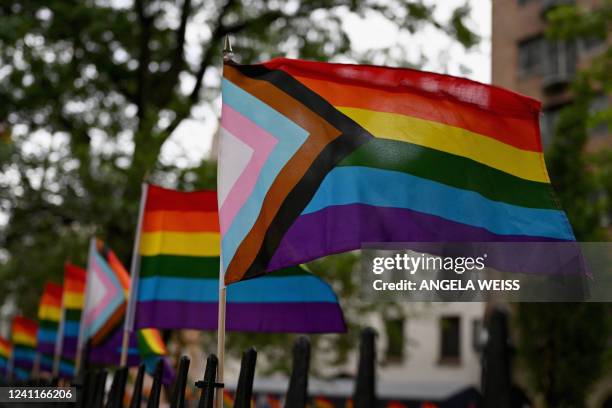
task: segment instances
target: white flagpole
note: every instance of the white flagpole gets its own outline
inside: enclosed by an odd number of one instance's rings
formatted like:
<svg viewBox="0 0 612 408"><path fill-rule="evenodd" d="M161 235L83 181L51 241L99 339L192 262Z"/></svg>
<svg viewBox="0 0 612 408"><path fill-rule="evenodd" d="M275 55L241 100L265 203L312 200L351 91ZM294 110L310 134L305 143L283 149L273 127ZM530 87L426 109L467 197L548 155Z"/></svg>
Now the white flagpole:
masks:
<svg viewBox="0 0 612 408"><path fill-rule="evenodd" d="M141 196L136 230L130 268L130 285L127 302L127 307L123 334L121 355L120 362L120 366L126 366L128 355L130 334L133 332L138 293L139 274L140 264L140 258L139 254L144 210L148 192L148 185L145 181L141 188Z"/></svg>
<svg viewBox="0 0 612 408"><path fill-rule="evenodd" d="M82 363L82 355L84 347L84 343L87 342L85 328L85 319L88 295L90 291L91 280L89 276L89 272L91 269L91 259L96 243L95 237L91 237L90 244L88 252L88 256L86 276L86 282L83 303L80 320L76 354L75 359L75 373L79 373Z"/></svg>
<svg viewBox="0 0 612 408"><path fill-rule="evenodd" d="M62 286L61 316L58 329L54 351L54 355L52 373L52 377L57 377L59 373L59 370L63 345L63 341L65 318L65 307L64 290L64 286ZM64 279L64 285L65 283L65 278ZM65 276L65 271L63 275Z"/></svg>
<svg viewBox="0 0 612 408"><path fill-rule="evenodd" d="M224 280L224 270L222 258L220 250L219 281L219 297L218 320L218 335L217 354L218 360L217 383L224 384L224 366L225 344L226 302L226 288ZM224 62L230 61L233 55L232 49L229 37L226 35L223 50L223 58ZM223 408L223 385L217 389L216 396L216 408Z"/></svg>

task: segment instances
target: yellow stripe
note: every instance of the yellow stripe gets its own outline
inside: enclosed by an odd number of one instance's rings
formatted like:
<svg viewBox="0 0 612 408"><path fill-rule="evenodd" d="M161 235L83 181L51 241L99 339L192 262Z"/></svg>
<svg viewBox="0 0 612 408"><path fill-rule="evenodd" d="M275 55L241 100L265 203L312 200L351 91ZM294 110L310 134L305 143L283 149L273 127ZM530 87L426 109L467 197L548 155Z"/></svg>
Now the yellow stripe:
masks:
<svg viewBox="0 0 612 408"><path fill-rule="evenodd" d="M14 333L12 337L13 343L17 345L23 345L32 347L36 347L36 338L26 334L22 333Z"/></svg>
<svg viewBox="0 0 612 408"><path fill-rule="evenodd" d="M346 107L335 107L340 111L355 121L376 137L407 142L471 159L478 162L524 179L546 183L550 182L541 153L523 150L496 140L461 128L399 114Z"/></svg>
<svg viewBox="0 0 612 408"><path fill-rule="evenodd" d="M148 328L150 329L141 329L141 332L144 338L152 352L158 355L167 355L167 350L163 341L160 332L156 329Z"/></svg>
<svg viewBox="0 0 612 408"><path fill-rule="evenodd" d="M41 306L39 310L38 317L40 320L59 321L61 318L61 308L49 306Z"/></svg>
<svg viewBox="0 0 612 408"><path fill-rule="evenodd" d="M82 309L84 301L84 297L82 293L77 293L65 292L63 296L64 307L68 309Z"/></svg>
<svg viewBox="0 0 612 408"><path fill-rule="evenodd" d="M140 249L141 256L151 256L163 254L185 256L219 256L220 250L220 237L219 233L187 233L165 232L155 232L151 233L143 233L141 238Z"/></svg>

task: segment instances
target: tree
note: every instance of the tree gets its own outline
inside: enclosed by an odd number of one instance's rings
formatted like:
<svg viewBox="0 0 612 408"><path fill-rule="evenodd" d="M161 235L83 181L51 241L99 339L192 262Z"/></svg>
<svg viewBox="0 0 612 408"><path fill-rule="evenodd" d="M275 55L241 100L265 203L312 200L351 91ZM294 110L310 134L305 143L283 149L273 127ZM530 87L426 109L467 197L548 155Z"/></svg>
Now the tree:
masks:
<svg viewBox="0 0 612 408"><path fill-rule="evenodd" d="M607 358L608 341L612 332L612 323L609 305L600 303L566 303L536 304L519 304L516 322L520 332L519 350L535 391L541 395L549 407L579 407L585 405L589 389L609 368ZM578 73L571 89L573 102L561 111L552 145L546 157L552 182L579 241L603 241L608 238L602 224L605 213L611 214L612 191L610 180L610 169L612 165L612 150L604 149L595 153L589 153L586 149L590 129L600 123L606 123L612 132L612 107L595 112L591 109L594 98L600 93L609 95L612 91L612 48L608 46L601 55L594 59L589 67ZM612 25L612 1L605 0L599 9L588 11L572 5L554 9L547 16L549 23L549 36L555 39L570 41L598 38L605 40Z"/></svg>
<svg viewBox="0 0 612 408"><path fill-rule="evenodd" d="M431 25L471 47L478 39L463 23L469 10L466 6L456 9L448 22L435 20L432 7L419 1L390 0L384 3L349 0L215 0L137 0L133 2L56 0L38 2L7 0L0 5L0 124L3 136L0 146L0 209L9 221L0 229L0 303L15 294L19 309L33 317L44 279L61 280L62 264L67 258L84 265L88 238L95 234L105 239L127 265L130 258L141 182L146 175L164 185L189 188L214 188L215 164L207 160L193 168L181 168L158 160L165 143L181 123L203 107L210 105L218 95L222 39L231 34L241 62L264 60L276 54L319 60L339 58L361 61L374 58L375 54L357 55L342 24L342 14L379 14L399 27L399 31L413 33L424 25ZM407 61L392 58L390 53L379 51L389 64L407 65ZM349 268L332 262L325 268Z"/></svg>

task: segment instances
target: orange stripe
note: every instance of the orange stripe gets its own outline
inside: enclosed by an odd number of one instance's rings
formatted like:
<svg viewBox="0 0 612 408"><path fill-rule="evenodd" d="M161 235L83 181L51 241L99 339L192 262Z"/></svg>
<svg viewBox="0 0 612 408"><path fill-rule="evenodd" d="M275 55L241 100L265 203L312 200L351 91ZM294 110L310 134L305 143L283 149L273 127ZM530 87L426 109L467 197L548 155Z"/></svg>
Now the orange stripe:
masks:
<svg viewBox="0 0 612 408"><path fill-rule="evenodd" d="M305 77L295 76L296 79L321 96L336 107L348 107L400 114L437 122L461 128L496 139L502 142L524 150L542 152L536 118L518 118L493 113L489 110L469 106L464 104L429 96L423 93L394 92L371 88L309 78Z"/></svg>
<svg viewBox="0 0 612 408"><path fill-rule="evenodd" d="M64 282L64 294L72 293L75 294L79 294L84 293L85 289L85 282L83 281L77 281L69 280Z"/></svg>
<svg viewBox="0 0 612 408"><path fill-rule="evenodd" d="M176 232L219 232L218 212L168 211L159 210L157 211L148 211L144 214L143 221L143 232L169 231Z"/></svg>

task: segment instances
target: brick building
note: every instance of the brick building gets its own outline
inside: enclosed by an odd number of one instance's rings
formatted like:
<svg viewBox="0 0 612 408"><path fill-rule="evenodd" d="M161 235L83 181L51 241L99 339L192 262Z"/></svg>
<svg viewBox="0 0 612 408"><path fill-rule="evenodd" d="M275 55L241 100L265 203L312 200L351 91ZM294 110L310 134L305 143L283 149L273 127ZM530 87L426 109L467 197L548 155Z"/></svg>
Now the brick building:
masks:
<svg viewBox="0 0 612 408"><path fill-rule="evenodd" d="M588 9L601 4L602 0L492 0L492 83L531 96L543 102L543 113L541 125L543 142L545 147L549 146L557 117L560 109L572 100L568 87L577 71L589 65L593 57L603 52L607 46L606 41L597 38L570 42L550 40L545 35L546 26L545 15L552 7L565 4L577 4ZM606 126L602 125L592 129L588 146L590 151L612 146L612 137L607 131ZM604 108L611 102L610 96L603 93L594 100L592 109L597 110Z"/></svg>

